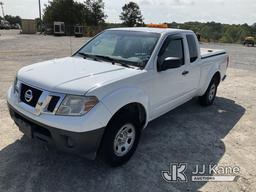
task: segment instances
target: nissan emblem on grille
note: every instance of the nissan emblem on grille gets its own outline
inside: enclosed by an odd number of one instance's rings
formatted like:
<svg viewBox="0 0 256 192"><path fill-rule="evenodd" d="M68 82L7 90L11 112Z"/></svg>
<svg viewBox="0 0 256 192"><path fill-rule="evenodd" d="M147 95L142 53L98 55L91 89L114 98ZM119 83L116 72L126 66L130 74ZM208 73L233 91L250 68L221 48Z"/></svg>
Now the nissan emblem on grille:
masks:
<svg viewBox="0 0 256 192"><path fill-rule="evenodd" d="M26 102L30 102L33 98L33 95L32 90L28 89L25 93L24 99L25 97Z"/></svg>

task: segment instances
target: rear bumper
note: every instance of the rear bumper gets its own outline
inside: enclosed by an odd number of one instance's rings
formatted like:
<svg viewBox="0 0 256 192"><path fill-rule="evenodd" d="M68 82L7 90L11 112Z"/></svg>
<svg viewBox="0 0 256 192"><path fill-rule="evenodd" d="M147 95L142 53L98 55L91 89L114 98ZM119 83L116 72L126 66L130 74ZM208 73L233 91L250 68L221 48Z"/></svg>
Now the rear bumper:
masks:
<svg viewBox="0 0 256 192"><path fill-rule="evenodd" d="M90 159L96 159L96 154L100 144L105 128L100 128L95 130L84 132L73 132L59 129L45 125L30 118L21 113L15 109L8 103L8 106L11 117L17 125L22 132L31 139L35 139L47 144L54 146L58 149L65 152L74 153L86 157Z"/></svg>

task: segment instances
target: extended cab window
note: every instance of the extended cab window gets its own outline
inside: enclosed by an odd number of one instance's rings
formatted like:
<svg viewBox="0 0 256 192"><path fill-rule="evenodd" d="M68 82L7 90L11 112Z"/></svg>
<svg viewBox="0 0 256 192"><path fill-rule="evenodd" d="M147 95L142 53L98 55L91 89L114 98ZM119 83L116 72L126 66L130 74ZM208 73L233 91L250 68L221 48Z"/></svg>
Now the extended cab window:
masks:
<svg viewBox="0 0 256 192"><path fill-rule="evenodd" d="M187 35L186 38L187 36L187 41L189 49L190 58L190 62L192 63L197 60L198 56L198 53L196 41L194 36L192 35Z"/></svg>
<svg viewBox="0 0 256 192"><path fill-rule="evenodd" d="M171 57L175 57L180 59L182 63L183 66L184 62L184 55L183 44L183 40L180 38L175 39L171 38L166 38L168 39L164 42L163 46L160 51L159 56L159 62L161 62L162 63L166 58Z"/></svg>

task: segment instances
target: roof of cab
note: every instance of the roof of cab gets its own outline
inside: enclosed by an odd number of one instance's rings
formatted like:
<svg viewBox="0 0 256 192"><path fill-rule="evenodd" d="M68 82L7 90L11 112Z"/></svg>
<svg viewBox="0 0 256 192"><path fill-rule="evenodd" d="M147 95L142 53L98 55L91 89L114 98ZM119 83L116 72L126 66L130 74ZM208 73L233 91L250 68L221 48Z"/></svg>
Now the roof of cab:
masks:
<svg viewBox="0 0 256 192"><path fill-rule="evenodd" d="M186 32L193 32L189 30L176 29L168 28L159 28L143 27L128 27L130 28L126 27L128 28L112 28L107 30L115 30L132 31L146 32L157 33L162 33L160 34L169 33Z"/></svg>

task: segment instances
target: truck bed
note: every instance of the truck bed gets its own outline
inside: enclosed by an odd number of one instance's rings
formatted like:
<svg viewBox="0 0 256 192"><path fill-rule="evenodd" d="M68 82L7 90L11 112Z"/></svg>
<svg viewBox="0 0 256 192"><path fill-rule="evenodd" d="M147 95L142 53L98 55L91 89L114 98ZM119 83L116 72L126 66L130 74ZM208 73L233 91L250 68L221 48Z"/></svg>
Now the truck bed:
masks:
<svg viewBox="0 0 256 192"><path fill-rule="evenodd" d="M201 58L204 59L220 55L223 55L227 53L223 50L219 49L214 49L202 48L200 49L201 51Z"/></svg>

